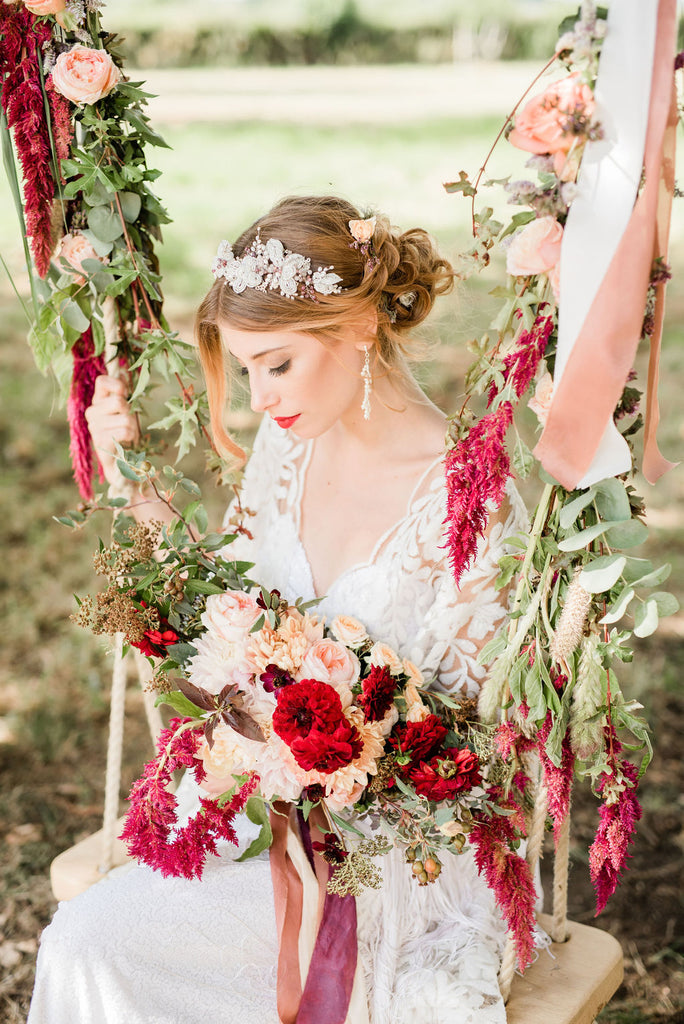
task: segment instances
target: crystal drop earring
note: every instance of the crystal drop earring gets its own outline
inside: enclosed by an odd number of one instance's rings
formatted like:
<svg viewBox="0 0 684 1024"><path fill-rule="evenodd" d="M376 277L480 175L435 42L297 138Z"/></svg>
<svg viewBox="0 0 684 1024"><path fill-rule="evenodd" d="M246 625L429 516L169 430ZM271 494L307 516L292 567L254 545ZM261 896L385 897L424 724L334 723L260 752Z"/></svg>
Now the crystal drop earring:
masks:
<svg viewBox="0 0 684 1024"><path fill-rule="evenodd" d="M370 356L368 346L364 346L364 361L361 373L361 377L364 384L363 398L361 407L364 420L369 420L371 411L370 404L370 398L373 384L370 366Z"/></svg>

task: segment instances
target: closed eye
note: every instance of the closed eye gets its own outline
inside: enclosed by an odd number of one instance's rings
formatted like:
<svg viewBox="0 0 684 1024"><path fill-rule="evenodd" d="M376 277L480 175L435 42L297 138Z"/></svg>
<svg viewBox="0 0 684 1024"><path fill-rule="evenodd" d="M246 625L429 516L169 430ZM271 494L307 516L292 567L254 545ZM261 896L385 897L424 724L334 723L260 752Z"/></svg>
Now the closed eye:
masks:
<svg viewBox="0 0 684 1024"><path fill-rule="evenodd" d="M269 374L273 376L278 376L283 374L287 372L290 366L290 361L288 358L284 363L277 367L269 368Z"/></svg>

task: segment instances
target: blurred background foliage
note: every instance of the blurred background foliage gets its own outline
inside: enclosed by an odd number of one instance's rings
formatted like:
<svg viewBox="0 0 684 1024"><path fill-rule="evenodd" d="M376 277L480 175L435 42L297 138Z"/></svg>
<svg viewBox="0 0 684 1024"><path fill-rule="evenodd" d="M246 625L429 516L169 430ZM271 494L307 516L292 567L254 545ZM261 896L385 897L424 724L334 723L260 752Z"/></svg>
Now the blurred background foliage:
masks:
<svg viewBox="0 0 684 1024"><path fill-rule="evenodd" d="M184 339L191 340L193 311L212 280L208 269L219 239L234 236L282 195L293 193L342 193L363 208L380 208L402 227L425 226L451 259L469 245L470 204L441 187L462 169L476 174L505 116L553 50L558 23L578 5L565 2L362 0L350 4L331 0L114 0L104 12L104 25L126 38L132 77L149 83L152 122L172 147L149 153L149 163L162 171L157 190L173 219L159 251L168 317ZM98 535L109 536L104 518L73 534L52 519L78 501L70 470L65 410L58 407L56 382L36 371L26 340L26 319L8 276L0 272L0 506L2 654L0 665L0 1020L15 1024L25 1020L38 935L54 909L46 874L54 854L100 826L110 665L107 648L69 623L74 596L96 588L91 561ZM684 617L681 612L638 647L634 665L625 667L627 691L644 703L655 734L656 756L643 792L645 811L631 872L600 923L620 937L627 952L627 985L600 1019L622 1024L681 1021L684 1013L684 957L681 877L684 845L682 824ZM449 413L459 408L469 342L481 336L498 305L490 291L504 280L499 261L483 277L472 279L439 305L425 333L433 351L420 371L431 396ZM684 364L684 202L674 204L671 255L674 276L669 288L661 383L663 452L677 460L684 434L681 394ZM653 487L637 483L646 498L651 536L643 555L674 564L669 587L684 601L684 475L680 467ZM570 904L574 918L591 922L594 909L585 856L596 810L579 789L576 800ZM4 178L0 178L0 252L22 297L28 292L16 217ZM124 792L151 751L139 697L132 686L128 700ZM202 482L216 524L228 499L204 471L202 452L188 458L185 471ZM501 143L487 169L491 177L524 176L524 155ZM255 422L242 396L229 421L249 438ZM510 214L500 190L481 199ZM524 423L530 442L537 424L531 412ZM644 381L647 353L640 352L636 369ZM151 419L161 391L149 399ZM525 493L534 499L534 480Z"/></svg>

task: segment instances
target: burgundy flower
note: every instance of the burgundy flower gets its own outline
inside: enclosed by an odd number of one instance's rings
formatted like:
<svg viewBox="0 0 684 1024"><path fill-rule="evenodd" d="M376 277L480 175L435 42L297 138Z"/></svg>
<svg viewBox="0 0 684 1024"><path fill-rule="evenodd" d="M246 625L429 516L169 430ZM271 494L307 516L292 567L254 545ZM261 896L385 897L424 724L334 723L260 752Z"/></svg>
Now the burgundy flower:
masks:
<svg viewBox="0 0 684 1024"><path fill-rule="evenodd" d="M314 728L305 736L296 737L289 745L298 764L306 771L313 770L328 774L348 765L360 754L363 748L363 741L356 727L343 717L331 731L324 731Z"/></svg>
<svg viewBox="0 0 684 1024"><path fill-rule="evenodd" d="M555 323L552 315L538 314L530 330L521 332L514 349L504 359L504 386L510 383L518 400L525 394L535 375L540 361L544 354ZM493 381L488 394L488 405L492 402L498 391Z"/></svg>
<svg viewBox="0 0 684 1024"><path fill-rule="evenodd" d="M638 769L628 761L615 757L610 771L602 774L597 785L598 792L604 795L604 802L599 809L600 823L593 843L589 851L590 876L596 891L596 915L600 913L613 893L625 868L637 821L642 817L642 809L637 797ZM621 746L613 730L613 748L615 753L619 752ZM605 798L610 792L611 796L610 803ZM619 776L620 781L616 791L616 784Z"/></svg>
<svg viewBox="0 0 684 1024"><path fill-rule="evenodd" d="M162 631L158 630L146 630L143 639L139 641L131 641L131 645L137 648L145 655L149 657L166 657L166 648L178 642L178 636L170 627Z"/></svg>
<svg viewBox="0 0 684 1024"><path fill-rule="evenodd" d="M345 721L339 694L331 685L311 679L306 679L282 688L278 691L278 703L273 715L273 726L275 733L291 747L296 739L305 739L313 729L323 733L332 733L341 721Z"/></svg>
<svg viewBox="0 0 684 1024"><path fill-rule="evenodd" d="M96 377L107 372L103 355L95 355L90 325L72 349L73 365L73 376L67 406L70 435L70 452L74 476L83 499L90 502L93 498L92 478L93 474L93 450L91 438L85 414L92 401Z"/></svg>
<svg viewBox="0 0 684 1024"><path fill-rule="evenodd" d="M481 781L477 756L469 749L447 748L438 756L431 759L429 763L421 762L420 766L411 770L409 774L409 778L418 794L434 801L453 800L459 792L470 789Z"/></svg>
<svg viewBox="0 0 684 1024"><path fill-rule="evenodd" d="M441 744L447 734L447 729L437 715L431 714L421 721L415 722L409 721L395 731L390 738L390 744L394 749L410 756L412 766L429 759Z"/></svg>
<svg viewBox="0 0 684 1024"><path fill-rule="evenodd" d="M321 853L324 859L331 864L341 864L348 856L348 851L346 851L339 838L334 833L325 833L323 842L316 841L312 842L312 848L317 852Z"/></svg>
<svg viewBox="0 0 684 1024"><path fill-rule="evenodd" d="M392 705L395 689L395 682L387 666L371 666L369 674L362 682L362 691L358 703L364 708L364 721L381 721Z"/></svg>
<svg viewBox="0 0 684 1024"><path fill-rule="evenodd" d="M273 663L269 663L259 677L265 691L271 694L275 690L284 686L293 684L295 680L286 670Z"/></svg>

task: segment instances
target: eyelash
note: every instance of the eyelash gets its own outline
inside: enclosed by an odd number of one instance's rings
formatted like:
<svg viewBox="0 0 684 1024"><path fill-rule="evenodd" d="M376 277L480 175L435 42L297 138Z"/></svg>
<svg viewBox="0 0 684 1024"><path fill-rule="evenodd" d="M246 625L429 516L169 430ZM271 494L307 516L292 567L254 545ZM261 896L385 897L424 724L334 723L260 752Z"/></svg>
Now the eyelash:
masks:
<svg viewBox="0 0 684 1024"><path fill-rule="evenodd" d="M290 360L286 360L284 363L277 367L269 368L269 374L277 377L287 372L290 366ZM248 375L248 371L246 367L241 367L240 372L243 377Z"/></svg>

